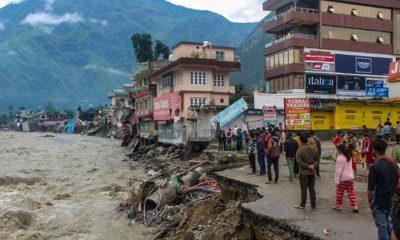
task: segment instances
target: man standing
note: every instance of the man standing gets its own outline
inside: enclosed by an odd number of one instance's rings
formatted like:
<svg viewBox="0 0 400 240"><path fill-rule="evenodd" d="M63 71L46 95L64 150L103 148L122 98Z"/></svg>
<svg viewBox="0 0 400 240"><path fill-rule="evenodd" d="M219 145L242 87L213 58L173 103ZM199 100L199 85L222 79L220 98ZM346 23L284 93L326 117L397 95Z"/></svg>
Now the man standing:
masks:
<svg viewBox="0 0 400 240"><path fill-rule="evenodd" d="M375 223L378 229L378 236L379 240L389 240L391 235L392 227L391 219L392 213L392 199L395 194L398 181L398 174L397 165L385 157L387 147L387 143L381 139L376 139L372 145L373 151L376 157L376 161L370 168L368 179L368 200Z"/></svg>
<svg viewBox="0 0 400 240"><path fill-rule="evenodd" d="M277 184L279 179L279 167L280 149L280 145L279 140L277 136L273 136L269 143L267 151L268 157L267 163L268 171L267 170L268 176L268 180L267 184L272 183L272 173L271 168L273 164L275 174L274 183Z"/></svg>
<svg viewBox="0 0 400 240"><path fill-rule="evenodd" d="M265 145L265 137L263 132L259 133L258 132L256 136L257 138L257 145L256 143L257 149L257 157L260 169L260 175L264 175L266 174L265 157L265 151L264 153Z"/></svg>
<svg viewBox="0 0 400 240"><path fill-rule="evenodd" d="M398 121L397 120L397 124L395 128L395 137L397 144L400 144L400 122Z"/></svg>
<svg viewBox="0 0 400 240"><path fill-rule="evenodd" d="M292 133L288 132L290 133L287 133L287 140L284 144L284 150L286 154L286 158L289 171L289 180L292 184L293 183L294 165L294 164L296 153L299 147L297 142L292 138Z"/></svg>
<svg viewBox="0 0 400 240"><path fill-rule="evenodd" d="M321 142L317 136L315 136L315 131L311 130L310 132L310 136L309 141L310 145L317 149L317 153L318 151L319 158L321 158L322 152ZM319 179L320 177L320 168L319 164L317 165L316 166L316 175Z"/></svg>
<svg viewBox="0 0 400 240"><path fill-rule="evenodd" d="M307 197L307 189L309 190L310 194L311 207L314 209L316 208L316 203L315 180L315 169L319 162L319 155L317 150L308 143L308 135L303 133L300 137L302 144L298 150L296 154L296 160L299 166L299 176L301 191L301 202L299 206L295 207L299 209L304 209L306 205Z"/></svg>

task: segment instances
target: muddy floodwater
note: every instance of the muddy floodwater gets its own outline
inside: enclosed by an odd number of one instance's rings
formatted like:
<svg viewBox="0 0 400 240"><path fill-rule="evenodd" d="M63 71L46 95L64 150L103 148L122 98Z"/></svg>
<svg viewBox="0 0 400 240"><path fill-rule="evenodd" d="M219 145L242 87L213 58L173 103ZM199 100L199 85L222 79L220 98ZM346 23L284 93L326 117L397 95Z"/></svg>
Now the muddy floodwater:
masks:
<svg viewBox="0 0 400 240"><path fill-rule="evenodd" d="M144 171L139 167L128 163L118 140L76 135L62 135L42 133L28 133L0 132L0 240L15 239L34 240L50 239L151 239L158 229L146 228L141 225L130 225L126 216L120 216L116 210L118 203L126 197L126 187L129 179L143 180L146 176Z"/></svg>

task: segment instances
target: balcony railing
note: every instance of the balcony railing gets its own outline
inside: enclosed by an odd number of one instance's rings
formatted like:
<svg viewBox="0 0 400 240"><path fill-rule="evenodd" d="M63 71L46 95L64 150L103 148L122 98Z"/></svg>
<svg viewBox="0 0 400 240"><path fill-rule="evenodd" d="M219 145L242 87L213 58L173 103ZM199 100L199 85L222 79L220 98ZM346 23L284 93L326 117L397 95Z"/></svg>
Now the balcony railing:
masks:
<svg viewBox="0 0 400 240"><path fill-rule="evenodd" d="M265 47L266 48L275 45L279 43L293 38L308 39L319 39L319 36L317 35L305 34L299 33L295 33L293 34L289 34L283 37L266 44Z"/></svg>
<svg viewBox="0 0 400 240"><path fill-rule="evenodd" d="M313 13L319 13L319 10L317 9L303 8L293 7L286 11L270 18L266 20L265 19L265 23L270 23L268 22L274 21L286 16L287 15L292 12L296 12Z"/></svg>

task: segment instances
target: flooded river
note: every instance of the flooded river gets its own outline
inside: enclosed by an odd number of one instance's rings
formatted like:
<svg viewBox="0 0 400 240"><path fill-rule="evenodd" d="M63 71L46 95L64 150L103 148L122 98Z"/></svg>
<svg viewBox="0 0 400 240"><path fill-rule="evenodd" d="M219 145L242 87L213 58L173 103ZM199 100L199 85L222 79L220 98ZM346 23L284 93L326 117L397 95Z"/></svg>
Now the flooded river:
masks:
<svg viewBox="0 0 400 240"><path fill-rule="evenodd" d="M127 162L124 153L124 149L119 146L120 142L116 140L74 135L61 135L42 133L26 133L0 132L0 240L17 239L66 239L151 239L157 229L148 229L141 225L131 225L125 216L120 216L116 210L118 203L126 197L126 186L130 178L141 180L147 176L139 166L131 165Z"/></svg>

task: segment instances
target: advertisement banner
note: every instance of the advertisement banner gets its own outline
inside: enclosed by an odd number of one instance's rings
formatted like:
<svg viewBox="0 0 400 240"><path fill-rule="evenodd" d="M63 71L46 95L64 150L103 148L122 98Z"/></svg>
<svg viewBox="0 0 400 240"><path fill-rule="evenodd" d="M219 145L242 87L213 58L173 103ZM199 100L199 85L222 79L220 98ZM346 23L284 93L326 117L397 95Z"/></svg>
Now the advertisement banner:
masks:
<svg viewBox="0 0 400 240"><path fill-rule="evenodd" d="M335 94L336 92L336 76L330 75L310 74L306 74L306 93L318 93L331 94Z"/></svg>
<svg viewBox="0 0 400 240"><path fill-rule="evenodd" d="M335 128L338 129L350 129L361 128L364 123L364 106L360 105L342 104L338 104L337 106L336 104L335 115Z"/></svg>
<svg viewBox="0 0 400 240"><path fill-rule="evenodd" d="M314 130L329 130L333 128L332 119L333 112L312 112L311 115L311 129Z"/></svg>
<svg viewBox="0 0 400 240"><path fill-rule="evenodd" d="M174 115L180 113L182 104L182 98L180 94L178 93L169 93L171 94L166 94L159 97L154 98L154 108L153 117L155 121L165 121L173 119Z"/></svg>
<svg viewBox="0 0 400 240"><path fill-rule="evenodd" d="M276 106L263 106L264 126L271 125L276 125L277 121L277 117Z"/></svg>
<svg viewBox="0 0 400 240"><path fill-rule="evenodd" d="M334 63L335 61L335 56L334 54L320 53L305 53L304 58L305 61L308 62L325 62Z"/></svg>
<svg viewBox="0 0 400 240"><path fill-rule="evenodd" d="M364 107L364 114L365 118L364 123L368 128L372 128L376 129L379 122L383 124L390 115L390 106L385 104L368 104L368 105Z"/></svg>
<svg viewBox="0 0 400 240"><path fill-rule="evenodd" d="M285 114L285 130L310 130L311 126L311 104L309 98L284 98Z"/></svg>
<svg viewBox="0 0 400 240"><path fill-rule="evenodd" d="M390 64L392 62L392 58L376 57L358 56L352 55L336 54L335 58L335 64L336 72L342 73L359 74L379 75L380 76L387 75Z"/></svg>
<svg viewBox="0 0 400 240"><path fill-rule="evenodd" d="M366 86L365 88L366 81L365 77L349 76L338 76L337 81L337 95L344 96L365 96L366 94Z"/></svg>
<svg viewBox="0 0 400 240"><path fill-rule="evenodd" d="M389 81L393 81L400 80L400 61L396 62L392 62L390 65L388 79Z"/></svg>
<svg viewBox="0 0 400 240"><path fill-rule="evenodd" d="M385 81L381 80L366 80L366 96L369 97L386 97L386 99L389 95L389 88L386 86Z"/></svg>
<svg viewBox="0 0 400 240"><path fill-rule="evenodd" d="M215 122L219 122L220 123L220 127L223 127L233 120L249 108L247 104L243 98L242 98L237 101L223 110L214 117L209 120L211 125L213 129L216 129Z"/></svg>

